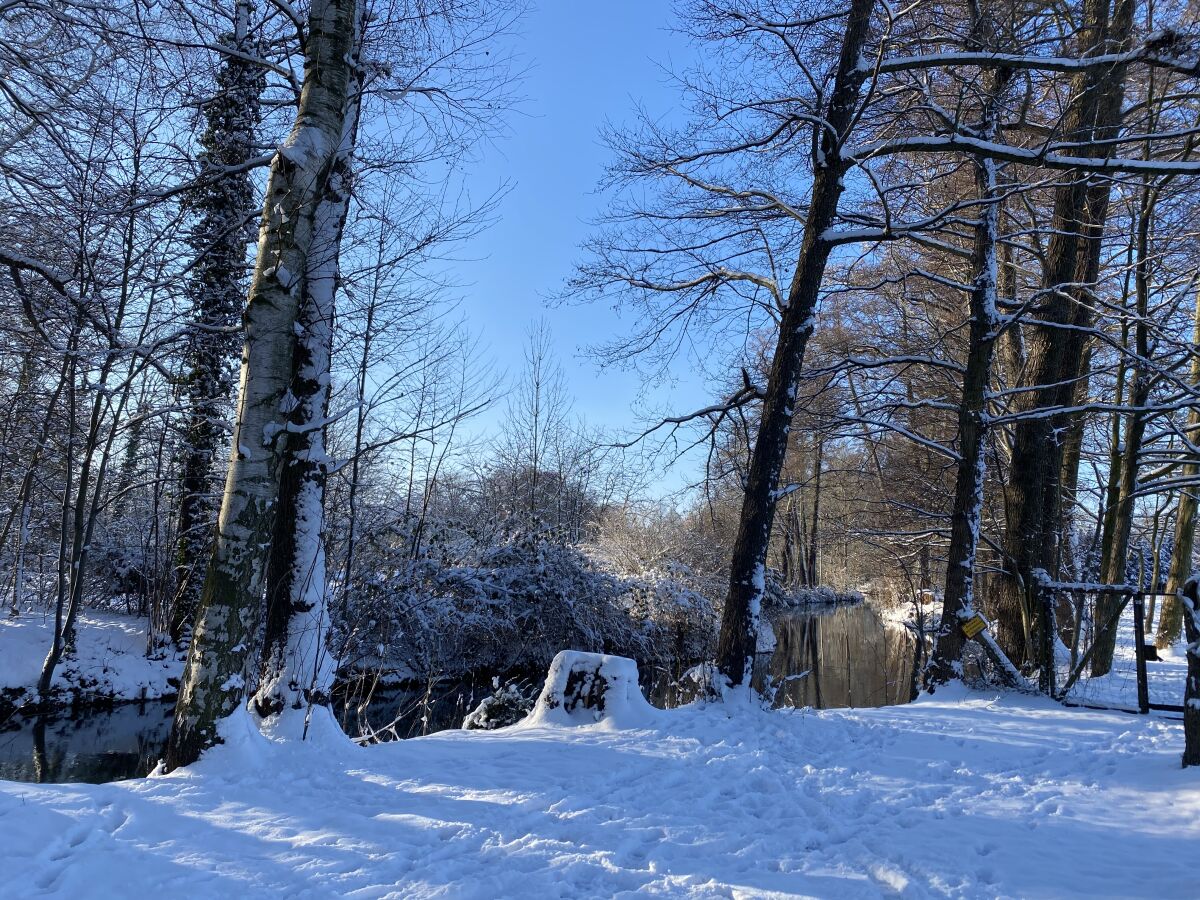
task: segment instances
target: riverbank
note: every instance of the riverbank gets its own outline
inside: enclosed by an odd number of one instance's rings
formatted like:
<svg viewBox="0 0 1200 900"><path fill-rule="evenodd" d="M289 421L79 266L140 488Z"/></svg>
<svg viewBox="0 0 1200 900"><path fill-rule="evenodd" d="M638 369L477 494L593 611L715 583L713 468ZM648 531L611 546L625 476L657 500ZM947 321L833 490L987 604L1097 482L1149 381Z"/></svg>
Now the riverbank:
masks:
<svg viewBox="0 0 1200 900"><path fill-rule="evenodd" d="M193 898L236 896L478 897L613 896L632 891L680 896L1194 897L1195 877L1186 861L1200 836L1200 778L1179 766L1180 723L1160 718L1064 708L1045 699L970 693L956 686L907 706L852 710L766 712L740 703L654 712L637 730L522 725L496 732L448 732L408 741L362 748L324 729L305 744L276 743L245 727L188 771L107 785L35 785L0 782L0 864L17 894L124 896L178 890Z"/></svg>
<svg viewBox="0 0 1200 900"><path fill-rule="evenodd" d="M49 706L58 708L163 699L174 696L184 663L182 654L168 650L154 658L146 658L147 619L119 614L82 610L77 621L75 650L61 661L55 672ZM30 706L37 700L36 685L53 636L54 618L52 613L26 612L17 617L0 619L0 713L6 704L11 709Z"/></svg>

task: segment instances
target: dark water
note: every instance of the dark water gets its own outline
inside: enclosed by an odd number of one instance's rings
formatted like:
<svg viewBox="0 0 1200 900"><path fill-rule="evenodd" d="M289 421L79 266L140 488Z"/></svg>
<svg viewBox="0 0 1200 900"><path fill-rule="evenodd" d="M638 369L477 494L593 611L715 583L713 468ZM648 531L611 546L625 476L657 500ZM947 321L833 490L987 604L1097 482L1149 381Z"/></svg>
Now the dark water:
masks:
<svg viewBox="0 0 1200 900"><path fill-rule="evenodd" d="M334 691L334 712L346 733L371 741L386 741L409 738L462 726L464 718L501 684L518 684L526 695L534 696L541 685L545 673L511 672L498 677L487 676L471 679L433 683L420 687L381 687L372 689L369 683L340 684Z"/></svg>
<svg viewBox="0 0 1200 900"><path fill-rule="evenodd" d="M774 617L775 651L759 660L759 679L769 673L777 706L830 708L881 706L907 702L911 699L914 643L902 628L885 624L871 606L859 605L795 609ZM48 783L82 782L99 783L143 776L154 768L166 748L174 701L122 705L109 710L91 710L69 717L20 719L0 734L0 779ZM492 678L405 688L373 688L367 683L340 685L335 694L334 710L347 733L382 741L402 739L460 726L464 717L493 689ZM647 672L647 694L661 706L672 693ZM540 684L540 674L526 673L517 678L531 694Z"/></svg>
<svg viewBox="0 0 1200 900"><path fill-rule="evenodd" d="M0 731L0 779L45 783L87 782L98 783L143 776L153 769L164 750L173 712L174 702L148 702L144 704L124 704L109 710L90 710L73 717L38 717L19 721L16 728Z"/></svg>
<svg viewBox="0 0 1200 900"><path fill-rule="evenodd" d="M144 776L153 770L165 752L174 710L174 700L119 705L111 709L94 709L51 716L16 718L0 731L0 779L40 783L100 783ZM388 687L371 690L365 685L343 685L335 697L334 712L348 734L384 741L408 738L460 726L465 716L493 689L490 678L475 682L445 683L413 689Z"/></svg>
<svg viewBox="0 0 1200 900"><path fill-rule="evenodd" d="M907 703L913 698L915 639L901 626L886 623L869 603L818 608L804 608L779 614L773 625L777 645L769 660L761 661L777 689L775 701L776 706L825 708L874 707Z"/></svg>

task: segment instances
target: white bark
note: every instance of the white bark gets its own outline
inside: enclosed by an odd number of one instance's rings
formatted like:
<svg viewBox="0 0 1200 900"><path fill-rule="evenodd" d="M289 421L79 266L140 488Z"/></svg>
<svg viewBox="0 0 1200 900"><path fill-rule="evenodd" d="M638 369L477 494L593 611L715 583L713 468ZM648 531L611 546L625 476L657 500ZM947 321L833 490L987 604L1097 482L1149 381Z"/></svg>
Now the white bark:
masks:
<svg viewBox="0 0 1200 900"><path fill-rule="evenodd" d="M341 139L324 195L314 212L313 237L299 313L293 396L295 404L288 422L287 474L281 508L290 518L277 527L275 553L282 571L278 586L268 585L268 603L279 603L278 611L269 609L262 678L254 702L260 714L280 713L284 719L299 719L288 732L306 733L309 709L327 704L336 666L326 645L329 624L324 535L324 502L328 465L325 443L340 245L351 197L354 152L361 98L360 60L364 10L360 10L355 29L347 104ZM289 712L304 710L304 717L291 717ZM276 589L284 596L272 597Z"/></svg>
<svg viewBox="0 0 1200 900"><path fill-rule="evenodd" d="M315 236L315 220L343 134L355 17L356 0L314 0L309 13L304 82L295 125L272 162L245 322L246 331L233 448L219 520L213 557L209 566L186 670L181 686L167 759L169 769L190 763L207 747L218 741L217 722L238 708L245 686L244 662L263 594L268 549L275 524L284 423L302 291Z"/></svg>

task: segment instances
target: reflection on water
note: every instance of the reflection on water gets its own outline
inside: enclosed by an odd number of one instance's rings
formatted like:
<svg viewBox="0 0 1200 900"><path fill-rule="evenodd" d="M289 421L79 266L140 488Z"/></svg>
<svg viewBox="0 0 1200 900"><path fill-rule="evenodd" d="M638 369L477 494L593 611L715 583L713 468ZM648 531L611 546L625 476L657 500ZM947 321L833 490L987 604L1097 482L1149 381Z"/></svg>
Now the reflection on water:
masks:
<svg viewBox="0 0 1200 900"><path fill-rule="evenodd" d="M765 669L777 689L775 705L789 707L865 707L905 703L912 699L915 642L903 628L886 624L868 603L807 608L785 611L772 619L777 646L769 658L759 660L759 681ZM103 782L143 776L153 769L166 749L174 701L122 705L110 710L88 710L73 717L21 719L14 730L0 732L0 779L34 782ZM334 691L334 712L348 734L382 740L397 740L461 726L464 717L494 688L491 676L415 687L370 689L368 681L341 683ZM647 694L659 705L673 692L664 689L667 680L645 671ZM525 672L520 680L525 690L536 693L541 674ZM498 681L512 681L513 672Z"/></svg>
<svg viewBox="0 0 1200 900"><path fill-rule="evenodd" d="M374 741L388 741L409 738L460 727L465 717L501 684L518 683L525 693L534 693L540 687L541 677L522 672L511 672L495 678L489 674L474 678L433 682L425 685L373 686L370 679L340 682L333 691L333 711L346 734Z"/></svg>
<svg viewBox="0 0 1200 900"><path fill-rule="evenodd" d="M913 699L915 640L905 628L885 623L869 603L819 608L809 607L782 612L772 621L777 645L767 664L767 671L777 688L776 706L830 708L853 707L873 707L906 703Z"/></svg>
<svg viewBox="0 0 1200 900"><path fill-rule="evenodd" d="M76 782L99 783L143 776L154 768L164 751L173 712L173 702L149 702L145 704L125 704L110 710L89 710L74 717L37 717L21 721L17 729L0 732L0 778L19 781L57 783Z"/></svg>

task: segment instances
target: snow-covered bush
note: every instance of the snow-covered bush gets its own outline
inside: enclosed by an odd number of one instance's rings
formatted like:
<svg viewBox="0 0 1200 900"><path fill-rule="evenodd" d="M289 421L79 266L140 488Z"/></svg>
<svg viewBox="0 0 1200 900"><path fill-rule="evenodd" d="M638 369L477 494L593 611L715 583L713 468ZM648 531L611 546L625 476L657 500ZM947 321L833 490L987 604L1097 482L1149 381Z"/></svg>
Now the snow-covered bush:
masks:
<svg viewBox="0 0 1200 900"><path fill-rule="evenodd" d="M525 718L533 708L538 695L538 687L523 679L518 679L501 684L495 679L496 688L493 693L484 698L473 711L466 716L462 724L463 728L469 730L493 730L515 724Z"/></svg>
<svg viewBox="0 0 1200 900"><path fill-rule="evenodd" d="M420 550L413 554L412 524L370 538L370 572L355 587L336 614L334 645L346 668L382 667L414 675L455 675L480 671L545 670L557 652L566 648L627 656L651 663L682 661L689 664L709 654L717 620L712 603L675 575L648 572L636 577L626 576L549 528L527 528L496 532L488 527L476 536L468 527L424 524Z"/></svg>
<svg viewBox="0 0 1200 900"><path fill-rule="evenodd" d="M713 656L719 620L718 607L711 598L702 594L689 585L686 578L675 574L648 572L638 577L624 579L623 599L631 616L639 623L649 645L648 650L639 658L644 662L667 664L676 669Z"/></svg>
<svg viewBox="0 0 1200 900"><path fill-rule="evenodd" d="M842 603L858 603L864 600L863 594L857 591L841 591L828 586L821 586L787 589L783 588L777 578L768 577L765 605L783 608L801 607L811 605L826 605Z"/></svg>

